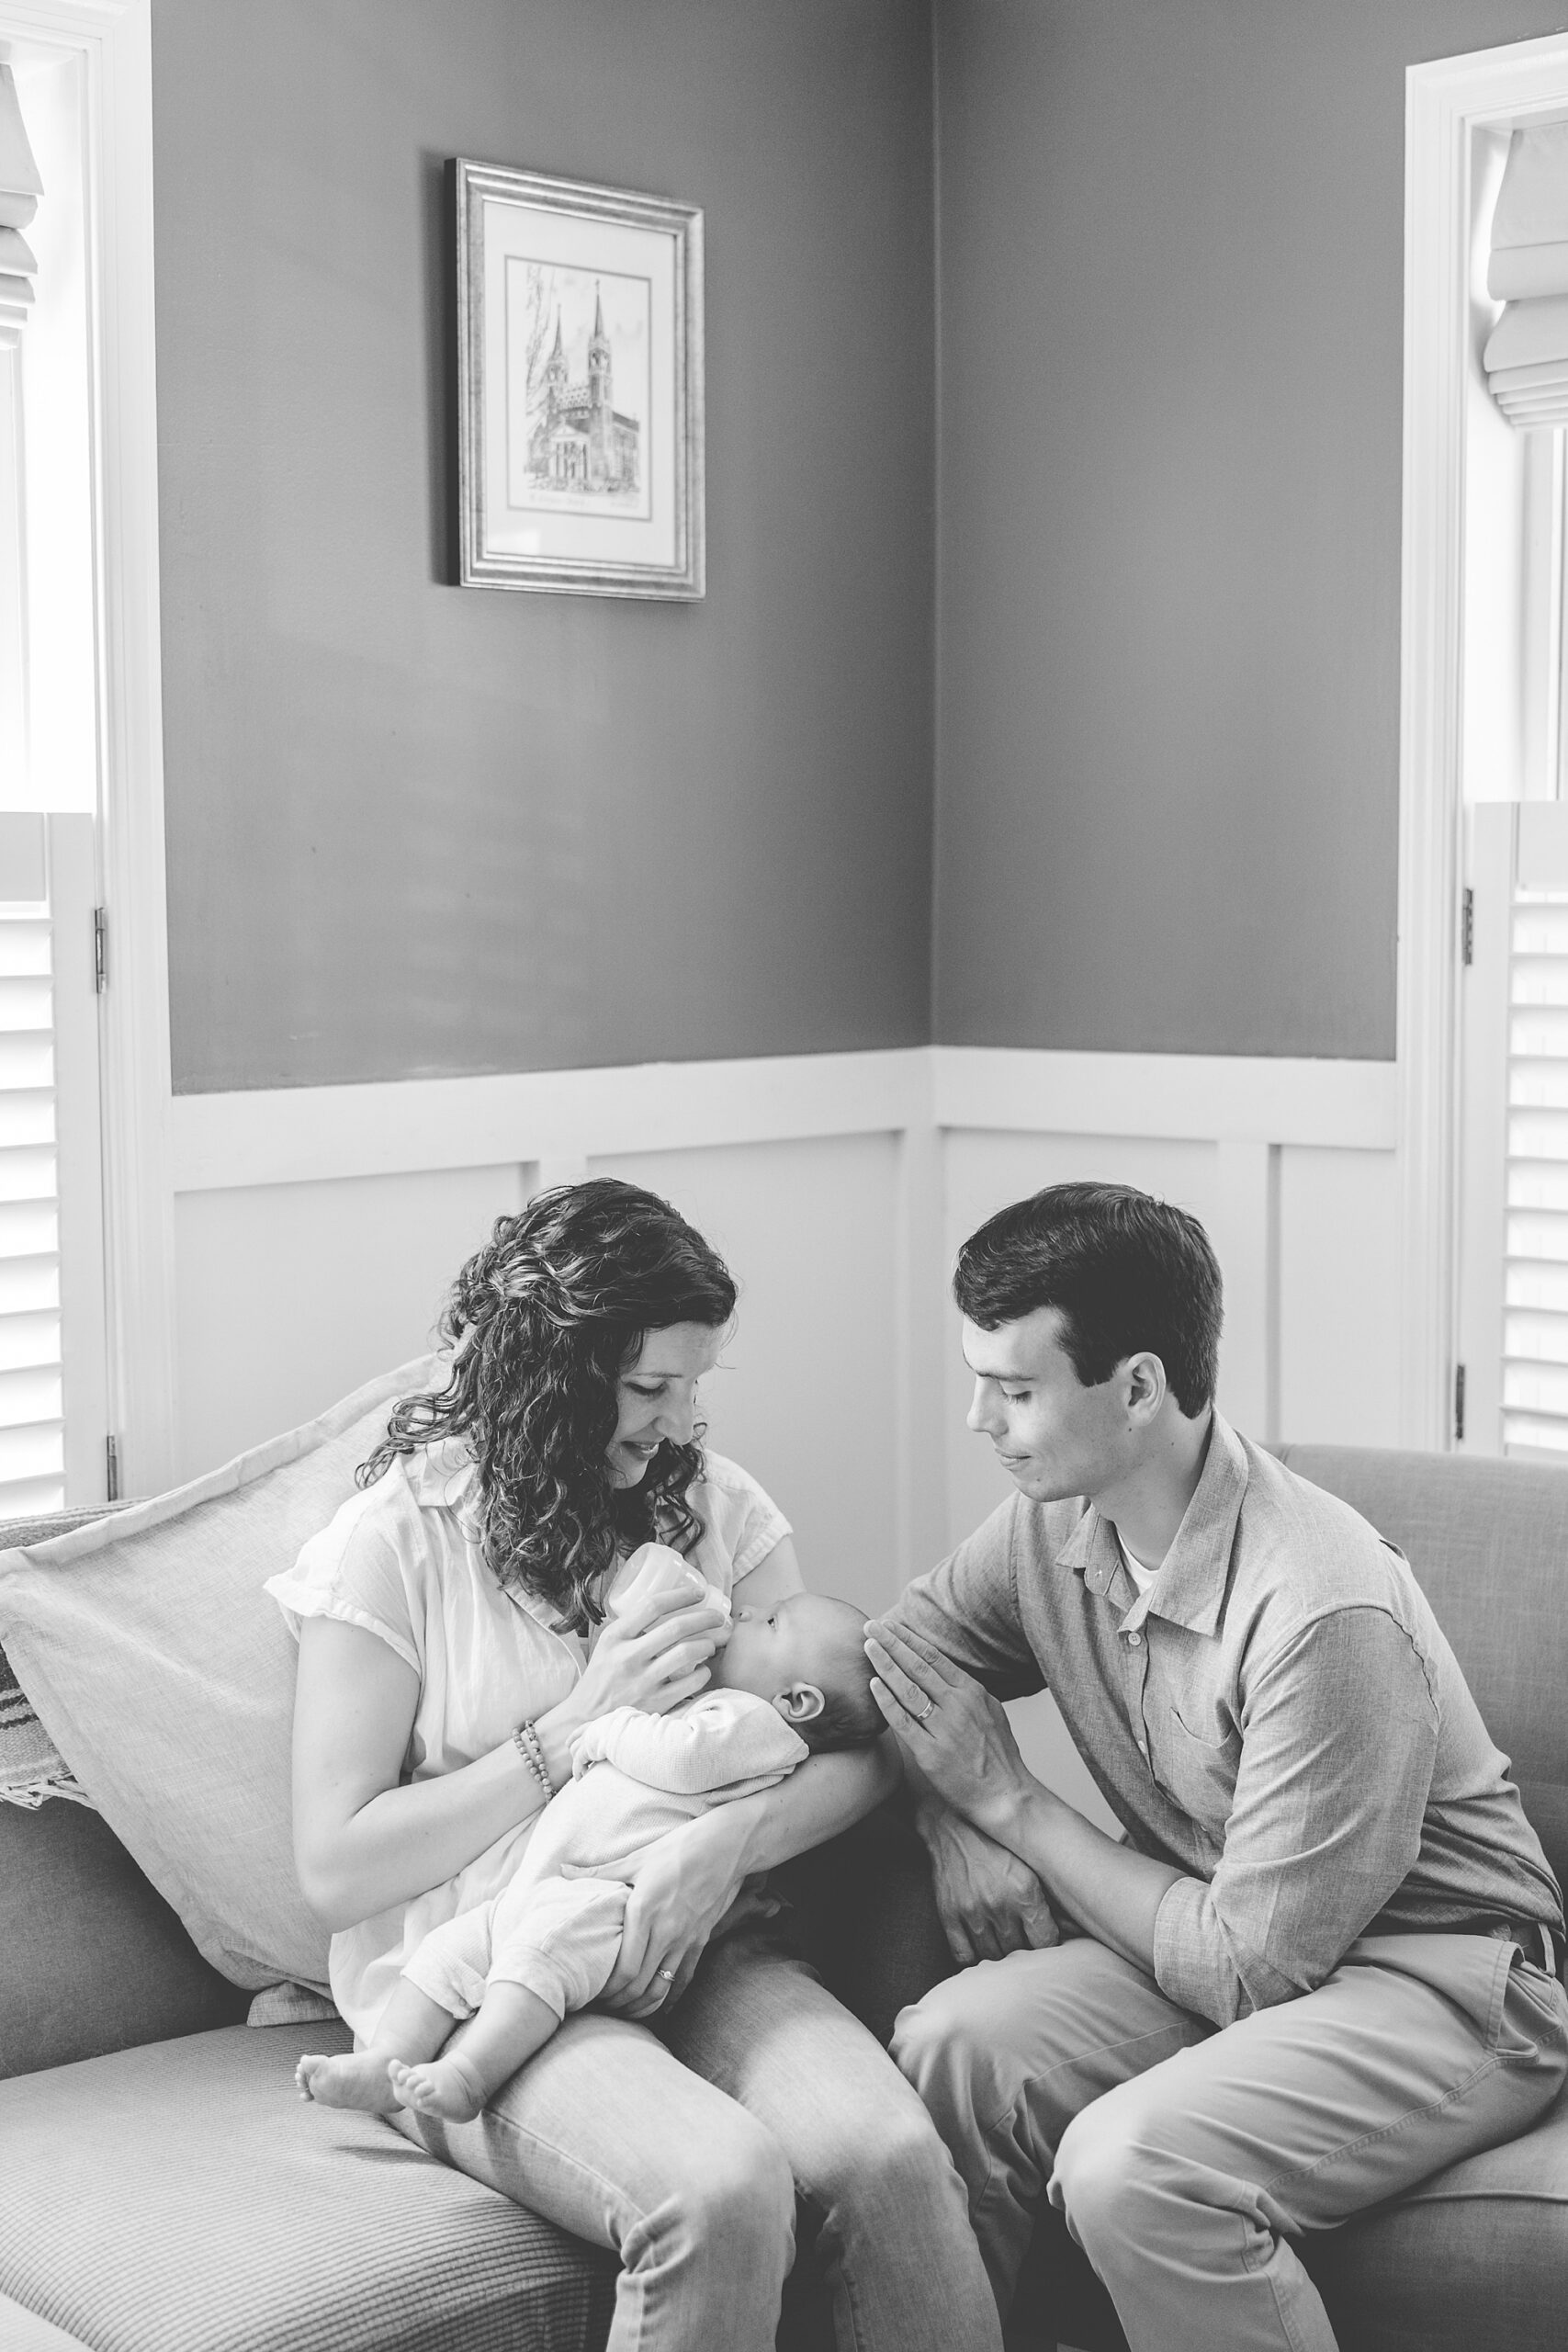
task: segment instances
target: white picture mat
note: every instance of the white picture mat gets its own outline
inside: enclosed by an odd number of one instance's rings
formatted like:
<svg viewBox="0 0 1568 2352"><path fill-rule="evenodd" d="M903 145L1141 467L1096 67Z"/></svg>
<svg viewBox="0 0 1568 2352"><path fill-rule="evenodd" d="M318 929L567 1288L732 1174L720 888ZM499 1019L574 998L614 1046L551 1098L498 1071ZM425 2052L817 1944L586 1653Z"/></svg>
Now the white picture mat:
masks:
<svg viewBox="0 0 1568 2352"><path fill-rule="evenodd" d="M675 483L677 417L675 413L676 238L673 232L572 218L555 209L484 197L481 200L484 303L482 554L559 557L592 562L671 567L677 560ZM537 262L573 271L646 278L651 285L645 481L650 513L648 519L506 509L509 382L506 291L508 263L514 260Z"/></svg>
<svg viewBox="0 0 1568 2352"><path fill-rule="evenodd" d="M505 265L508 385L504 400L509 455L503 492L491 502L515 517L519 513L567 514L646 522L652 516L648 458L650 404L651 281L604 270L563 272L538 261L508 254ZM612 352L610 405L617 422L629 418L637 436L637 486L609 495L582 487L552 487L530 477L529 458L536 410L528 403L534 320L543 311L538 350L548 353L558 332L570 389L590 376L588 346L592 326L601 316ZM535 272L546 282L536 286Z"/></svg>

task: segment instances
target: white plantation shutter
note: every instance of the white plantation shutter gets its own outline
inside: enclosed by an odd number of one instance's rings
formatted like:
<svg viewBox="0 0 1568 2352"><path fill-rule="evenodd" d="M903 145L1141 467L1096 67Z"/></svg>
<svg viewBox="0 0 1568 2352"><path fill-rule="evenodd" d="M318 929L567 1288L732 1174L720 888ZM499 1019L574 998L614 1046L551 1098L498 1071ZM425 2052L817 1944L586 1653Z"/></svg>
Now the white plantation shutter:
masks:
<svg viewBox="0 0 1568 2352"><path fill-rule="evenodd" d="M34 895L0 899L0 1516L61 1508L64 1490L62 1386L51 925L39 824ZM25 893L33 876L13 873L0 887Z"/></svg>
<svg viewBox="0 0 1568 2352"><path fill-rule="evenodd" d="M15 77L10 66L0 62L0 348L16 347L35 300L33 281L37 269L36 257L22 232L32 221L43 188L23 120Z"/></svg>
<svg viewBox="0 0 1568 2352"><path fill-rule="evenodd" d="M91 250L98 201L89 169L89 53L23 34L0 45L0 1516L103 1500L114 1455L108 1423L107 1319L99 1083L100 1006L94 952L100 741L108 728L94 613L118 562L95 472L96 354L105 302L96 265L120 266ZM122 396L109 392L109 439ZM91 145L117 168L95 129Z"/></svg>
<svg viewBox="0 0 1568 2352"><path fill-rule="evenodd" d="M1507 1155L1503 1385L1504 1450L1568 1453L1568 891L1518 887L1511 909L1507 1089Z"/></svg>
<svg viewBox="0 0 1568 2352"><path fill-rule="evenodd" d="M102 1282L101 1204L93 988L90 828L86 820L0 817L0 1517L20 1516L96 1498L103 1493L104 1392L102 1317L93 1305L93 1286ZM82 1234L81 1265L62 1277L62 1225ZM83 1425L66 1433L68 1388ZM66 1381L66 1345L80 1356L76 1378Z"/></svg>

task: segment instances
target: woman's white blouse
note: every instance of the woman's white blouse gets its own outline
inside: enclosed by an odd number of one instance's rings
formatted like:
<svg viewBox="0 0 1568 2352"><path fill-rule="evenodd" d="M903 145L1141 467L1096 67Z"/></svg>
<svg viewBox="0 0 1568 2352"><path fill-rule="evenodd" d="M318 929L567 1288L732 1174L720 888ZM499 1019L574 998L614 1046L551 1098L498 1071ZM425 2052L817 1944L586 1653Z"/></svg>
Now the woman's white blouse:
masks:
<svg viewBox="0 0 1568 2352"><path fill-rule="evenodd" d="M420 1688L403 1771L405 1781L426 1780L462 1767L503 1744L520 1721L538 1717L565 1697L581 1676L591 1645L557 1628L549 1603L501 1586L465 1532L463 1506L476 1476L472 1456L460 1442L449 1441L396 1459L375 1485L352 1498L302 1549L295 1567L266 1581L297 1639L301 1619L321 1615L360 1626L386 1642L419 1675ZM530 1834L537 1815L513 1830L443 1885L333 1937L329 1974L336 2006L362 2041L373 2031L407 1958L430 1929L496 1893ZM761 1487L733 1462L708 1452L705 1476L689 1493L705 1532L689 1557L726 1597L792 1530Z"/></svg>

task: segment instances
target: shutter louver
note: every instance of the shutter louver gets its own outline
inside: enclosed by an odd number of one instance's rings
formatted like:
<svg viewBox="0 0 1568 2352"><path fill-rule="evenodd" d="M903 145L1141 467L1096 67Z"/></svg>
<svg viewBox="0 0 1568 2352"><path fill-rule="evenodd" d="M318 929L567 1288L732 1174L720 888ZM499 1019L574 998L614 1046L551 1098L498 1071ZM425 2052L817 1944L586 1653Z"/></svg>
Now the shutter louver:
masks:
<svg viewBox="0 0 1568 2352"><path fill-rule="evenodd" d="M31 223L43 188L23 121L14 75L10 67L0 63L0 349L17 345L34 299L33 278L37 268L36 259L22 232Z"/></svg>
<svg viewBox="0 0 1568 2352"><path fill-rule="evenodd" d="M1508 1032L1506 1217L1503 1387L1504 1451L1568 1454L1568 892L1517 888L1511 912Z"/></svg>
<svg viewBox="0 0 1568 2352"><path fill-rule="evenodd" d="M34 907L0 904L0 1517L22 1516L62 1508L64 1497L62 1339L55 1119L51 922L46 902Z"/></svg>

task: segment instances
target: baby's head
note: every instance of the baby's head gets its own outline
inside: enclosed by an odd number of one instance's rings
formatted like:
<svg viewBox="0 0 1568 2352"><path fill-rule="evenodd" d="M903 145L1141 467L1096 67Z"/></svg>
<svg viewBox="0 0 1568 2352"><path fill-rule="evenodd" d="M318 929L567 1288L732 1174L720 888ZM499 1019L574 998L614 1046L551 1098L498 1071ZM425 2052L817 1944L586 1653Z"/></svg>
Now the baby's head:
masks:
<svg viewBox="0 0 1568 2352"><path fill-rule="evenodd" d="M735 1607L728 1645L713 1657L711 1679L713 1686L748 1690L770 1702L814 1751L870 1745L886 1726L870 1693L871 1668L864 1651L865 1612L844 1601L813 1594L797 1594L770 1606Z"/></svg>

